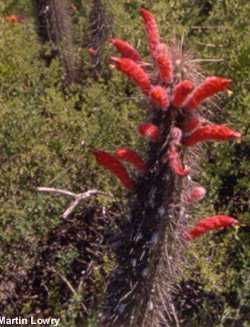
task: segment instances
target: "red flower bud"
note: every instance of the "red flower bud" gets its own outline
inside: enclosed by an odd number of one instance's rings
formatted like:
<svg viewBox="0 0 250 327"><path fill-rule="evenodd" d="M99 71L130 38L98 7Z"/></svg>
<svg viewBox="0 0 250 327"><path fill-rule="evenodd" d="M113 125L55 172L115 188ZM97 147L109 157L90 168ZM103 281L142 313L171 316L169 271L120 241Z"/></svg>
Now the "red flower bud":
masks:
<svg viewBox="0 0 250 327"><path fill-rule="evenodd" d="M206 189L204 187L200 186L196 186L192 188L191 191L187 192L183 197L184 201L190 204L192 203L201 201L205 196L206 194Z"/></svg>
<svg viewBox="0 0 250 327"><path fill-rule="evenodd" d="M183 167L178 153L176 147L172 145L169 150L167 154L167 157L169 164L170 169L177 175L183 177L188 175L190 171L190 169L189 168L185 168Z"/></svg>
<svg viewBox="0 0 250 327"><path fill-rule="evenodd" d="M191 240L204 234L210 231L224 228L239 224L239 222L235 219L231 217L224 215L216 215L218 216L213 216L205 218L201 220L192 228L185 233L185 238L189 240Z"/></svg>
<svg viewBox="0 0 250 327"><path fill-rule="evenodd" d="M91 57L96 55L97 53L97 49L92 48L88 48L88 52Z"/></svg>
<svg viewBox="0 0 250 327"><path fill-rule="evenodd" d="M141 157L134 151L130 149L126 148L120 148L116 150L116 155L119 159L130 162L136 169L142 172L146 171L145 170L145 164Z"/></svg>
<svg viewBox="0 0 250 327"><path fill-rule="evenodd" d="M100 150L94 150L93 153L96 159L97 163L112 172L116 177L120 179L121 183L127 188L129 189L133 189L135 185L134 181L130 179L126 169L118 159L114 156L104 151Z"/></svg>
<svg viewBox="0 0 250 327"><path fill-rule="evenodd" d="M173 97L171 102L174 107L177 108L181 107L183 103L186 99L188 95L192 90L193 89L193 85L192 81L186 80L184 80L182 81L176 85L173 91Z"/></svg>
<svg viewBox="0 0 250 327"><path fill-rule="evenodd" d="M153 86L150 91L149 94L149 96L155 104L157 104L161 109L166 110L167 110L169 106L169 102L167 94L166 89L160 86Z"/></svg>
<svg viewBox="0 0 250 327"><path fill-rule="evenodd" d="M171 130L171 145L179 145L181 141L182 137L182 132L179 128L175 127L174 126Z"/></svg>
<svg viewBox="0 0 250 327"><path fill-rule="evenodd" d="M195 131L188 137L184 138L183 143L183 144L187 146L191 146L197 143L209 140L218 140L218 141L222 140L226 140L236 138L240 138L241 134L237 132L234 131L228 127L224 125L206 125L206 126L199 128Z"/></svg>
<svg viewBox="0 0 250 327"><path fill-rule="evenodd" d="M201 103L206 99L211 96L212 96L218 92L223 91L228 87L231 82L231 80L213 76L209 77L203 82L192 91L194 92L191 93L183 104L183 106L187 111L191 111L197 108L199 105Z"/></svg>
<svg viewBox="0 0 250 327"><path fill-rule="evenodd" d="M111 39L111 42L122 55L123 57L132 59L133 60L136 62L141 62L142 60L141 56L140 55L136 49L134 49L132 45L125 41L120 39Z"/></svg>
<svg viewBox="0 0 250 327"><path fill-rule="evenodd" d="M138 131L141 136L151 138L149 139L153 142L157 142L159 138L159 129L156 125L148 123L149 124L143 124L139 125L138 130Z"/></svg>
<svg viewBox="0 0 250 327"><path fill-rule="evenodd" d="M9 22L10 23L20 23L24 22L25 18L23 16L11 15L10 16L6 16L4 17L5 21Z"/></svg>
<svg viewBox="0 0 250 327"><path fill-rule="evenodd" d="M141 66L131 59L127 58L119 58L113 57L111 58L115 63L115 65L117 69L123 72L123 73L127 75L127 77L134 81L142 90L144 93L148 94L151 87L151 84L150 79L147 73L141 67Z"/></svg>
<svg viewBox="0 0 250 327"><path fill-rule="evenodd" d="M171 57L168 49L166 45L162 43L160 43L156 48L154 53L154 57L155 61L160 73L160 79L165 83L169 83L172 81L173 77L173 66Z"/></svg>
<svg viewBox="0 0 250 327"><path fill-rule="evenodd" d="M154 17L148 10L141 8L140 10L140 14L141 14L143 18L148 40L148 43L151 55L154 57L154 53L156 49L156 48L160 42L160 36L158 30L158 29L155 18Z"/></svg>

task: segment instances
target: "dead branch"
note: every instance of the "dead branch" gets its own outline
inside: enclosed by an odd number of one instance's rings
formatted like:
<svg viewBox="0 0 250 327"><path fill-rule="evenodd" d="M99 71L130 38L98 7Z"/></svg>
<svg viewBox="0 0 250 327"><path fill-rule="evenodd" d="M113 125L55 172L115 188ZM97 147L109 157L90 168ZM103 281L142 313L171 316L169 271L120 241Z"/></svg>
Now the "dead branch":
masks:
<svg viewBox="0 0 250 327"><path fill-rule="evenodd" d="M92 189L82 193L74 193L67 190L54 188L43 187L39 187L36 189L40 192L48 193L52 193L56 195L62 195L72 197L74 198L70 205L65 211L62 216L63 219L69 218L68 217L80 203L82 201L92 196L101 195L107 196L113 198L113 195L109 192L104 192L94 189Z"/></svg>

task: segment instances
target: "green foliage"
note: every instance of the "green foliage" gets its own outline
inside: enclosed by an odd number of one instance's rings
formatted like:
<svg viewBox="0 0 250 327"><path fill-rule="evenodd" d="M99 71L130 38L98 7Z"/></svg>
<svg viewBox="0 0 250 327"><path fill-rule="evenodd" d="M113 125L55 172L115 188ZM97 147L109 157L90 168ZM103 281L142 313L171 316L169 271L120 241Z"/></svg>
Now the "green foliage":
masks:
<svg viewBox="0 0 250 327"><path fill-rule="evenodd" d="M104 191L111 191L118 197L124 192L116 179L97 166L90 151L95 148L102 148L109 151L115 151L116 147L126 145L141 146L135 131L138 124L143 117L142 113L129 96L125 97L125 90L135 97L139 97L134 89L117 73L112 73L111 79L95 81L83 75L83 83L65 93L62 86L62 71L59 60L54 59L48 67L41 57L43 49L37 38L32 17L24 24L11 24L1 20L0 61L0 143L1 151L0 160L1 164L0 191L1 195L0 206L0 271L1 279L10 280L9 269L18 274L22 270L26 275L30 272L37 259L40 243L45 241L47 236L61 224L61 215L69 203L67 199L37 193L37 186L52 186L79 192L92 188L97 188ZM60 305L59 283L55 281L49 286L49 304L55 314L61 316L66 326L73 325L75 320L83 310L82 303L86 300L83 292L72 297L72 301L65 308ZM70 272L72 261L77 260L78 250L74 248L56 251L57 259L56 268L65 276ZM106 264L101 268L95 267L92 276L93 283L101 294L104 287L103 274L110 269L110 263L104 258ZM31 312L34 302L29 298L23 301L21 311L24 316ZM92 204L110 206L114 202L100 196ZM86 61L83 66L87 71L90 67ZM13 314L14 306L8 313ZM90 205L88 200L86 206Z"/></svg>
<svg viewBox="0 0 250 327"><path fill-rule="evenodd" d="M205 320L210 327L209 319L204 318L208 315L216 320L215 326L233 326L237 324L246 326L248 319L245 312L250 310L249 293L249 258L250 254L249 233L249 228L245 228L244 224L249 225L249 195L250 185L248 176L249 146L249 124L250 120L249 111L249 62L250 30L247 22L250 12L249 2L239 1L228 1L216 2L210 1L211 9L208 14L203 17L193 17L191 21L194 27L198 25L199 29L190 27L188 42L192 42L193 53L199 53L200 58L216 58L223 61L216 63L208 63L205 68L210 74L228 76L233 80L232 88L233 94L224 101L223 112L215 112L215 119L220 122L225 122L242 133L242 140L241 144L227 143L209 145L208 150L207 160L203 161L202 168L203 185L208 189L208 195L201 208L195 212L195 217L218 213L224 213L234 216L244 225L236 230L221 232L197 240L195 246L191 251L196 259L191 261L197 265L198 276L196 277L208 291L213 293L215 297L222 297L222 309L213 314L211 304L205 301L198 316L194 317L193 325L207 326Z"/></svg>
<svg viewBox="0 0 250 327"><path fill-rule="evenodd" d="M38 194L36 187L41 186L52 186L79 192L91 188L112 191L119 200L124 192L115 179L95 165L90 149L101 148L113 152L117 147L128 145L139 150L144 146L135 133L137 125L144 119L144 112L140 103L140 96L132 85L118 73L106 68L110 78L95 81L89 77L90 68L86 49L82 49L83 57L83 82L66 94L62 88L62 70L58 59L54 59L48 67L40 56L43 49L38 41L32 16L28 16L24 24L9 24L0 18L0 162L1 166L0 187L0 276L8 277L8 272L29 271L34 264L40 243L61 221L60 216L69 202L65 199ZM113 35L131 41L144 56L148 56L142 24L138 24L138 8L142 6L149 8L156 14L163 39L167 40L184 35L185 47L190 48L198 58L221 60L204 64L204 69L211 74L227 76L233 79L232 96L224 99L223 111L215 117L219 121L225 121L241 132L243 137L241 144L221 144L208 147L209 159L202 162L202 180L209 193L206 201L195 211L195 217L205 216L217 212L223 212L233 215L244 224L249 225L249 195L250 183L247 173L249 156L249 126L250 122L249 103L250 39L249 24L250 6L249 1L237 0L213 1L157 1L141 0L137 1L103 1L114 18ZM208 291L223 297L224 306L216 318L219 326L227 326L244 318L243 309L250 309L249 296L250 248L248 231L242 228L224 232L195 241L189 252L190 260L196 268L196 277ZM82 309L83 294L73 296L70 305L65 309L59 305L57 285L53 285L51 300L55 312L60 315L67 326L73 326ZM16 13L30 15L31 9L30 0L0 2L0 16ZM77 256L77 250L73 248L65 253L59 253L58 267L63 274L68 272L71 263ZM211 305L205 301L201 311L192 321L192 326L205 326L206 317L211 315ZM85 29L90 1L83 2L75 30ZM101 272L97 270L94 279L102 292L104 285ZM99 197L94 204L110 206L114 203ZM26 315L31 309L31 303L26 303L21 310ZM89 327L95 327L95 311L89 322ZM192 272L187 269L185 279L190 278ZM110 45L106 46L105 55L110 54ZM107 259L105 272L111 268ZM78 35L77 41L80 47L82 41ZM235 302L229 300L231 294Z"/></svg>

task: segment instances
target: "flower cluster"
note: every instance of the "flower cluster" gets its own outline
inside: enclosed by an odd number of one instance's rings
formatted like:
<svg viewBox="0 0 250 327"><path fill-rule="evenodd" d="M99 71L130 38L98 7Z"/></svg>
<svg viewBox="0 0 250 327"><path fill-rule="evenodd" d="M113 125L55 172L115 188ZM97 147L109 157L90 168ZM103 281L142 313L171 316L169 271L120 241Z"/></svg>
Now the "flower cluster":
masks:
<svg viewBox="0 0 250 327"><path fill-rule="evenodd" d="M115 155L114 155L102 150L94 150L93 153L96 159L97 163L107 169L120 180L124 187L130 190L134 189L135 183L130 177L125 167L121 161L126 161L133 165L134 168L141 172L145 172L146 168L144 162L138 153L128 148L118 148Z"/></svg>
<svg viewBox="0 0 250 327"><path fill-rule="evenodd" d="M101 150L94 150L93 153L95 157L98 164L111 171L121 182L125 187L129 189L133 189L134 185L134 182L129 176L126 169L120 161L113 155L108 153L108 152Z"/></svg>
<svg viewBox="0 0 250 327"><path fill-rule="evenodd" d="M208 77L196 87L191 80L179 80L174 78L175 68L171 52L167 45L161 42L159 31L154 17L147 9L141 9L140 12L143 19L147 36L149 50L154 65L159 77L156 84L149 70L152 65L145 64L139 52L129 43L120 39L112 39L111 43L121 55L121 57L110 57L115 68L123 73L138 86L151 104L150 110L161 111L163 120L169 112L173 113L172 117L180 117L173 120L165 155L161 159L175 175L184 178L191 173L190 168L186 168L183 163L184 149L206 141L221 141L241 138L239 133L224 125L213 124L204 119L199 112L199 106L210 97L225 90L230 84L231 80L215 76ZM131 180L121 161L128 161L142 174L146 172L146 164L136 152L127 148L122 148L117 150L115 157L100 150L94 152L98 163L108 169L119 178L125 187L132 190L137 182ZM203 234L209 230L225 227L233 225L235 221L224 216L216 216L203 220L188 232L190 239ZM138 131L141 136L149 139L152 144L161 142L163 145L166 140L162 139L164 135L164 123L160 122L151 121L139 125ZM188 204L199 201L205 196L206 191L201 185L194 188L183 197Z"/></svg>
<svg viewBox="0 0 250 327"><path fill-rule="evenodd" d="M128 148L118 148L116 152L116 156L121 160L127 161L128 162L132 164L137 170L141 172L145 172L145 164L137 152Z"/></svg>

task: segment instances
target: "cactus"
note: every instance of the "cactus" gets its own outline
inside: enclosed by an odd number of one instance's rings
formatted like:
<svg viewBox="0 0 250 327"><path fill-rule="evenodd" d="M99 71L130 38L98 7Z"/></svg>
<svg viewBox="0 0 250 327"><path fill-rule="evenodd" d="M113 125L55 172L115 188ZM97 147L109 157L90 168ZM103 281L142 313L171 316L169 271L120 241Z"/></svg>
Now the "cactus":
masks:
<svg viewBox="0 0 250 327"><path fill-rule="evenodd" d="M87 46L90 51L89 51L91 62L93 68L92 72L94 77L97 78L103 73L103 48L108 37L112 29L112 16L107 12L102 0L92 0L91 4L91 8L89 16L88 31Z"/></svg>
<svg viewBox="0 0 250 327"><path fill-rule="evenodd" d="M50 57L43 57L49 62L56 55L58 55L64 69L64 81L67 86L73 83L79 82L79 67L80 61L77 57L74 43L72 19L70 13L70 2L67 0L33 0L34 9L37 20L37 30L39 38L43 42L51 42L53 46L53 50Z"/></svg>
<svg viewBox="0 0 250 327"><path fill-rule="evenodd" d="M128 148L118 148L113 155L99 148L92 151L97 163L118 178L124 187L129 191L126 214L121 218L120 230L117 234L113 244L116 256L116 267L109 277L102 312L99 323L100 327L144 327L179 326L178 315L174 307L173 289L176 282L184 246L188 241L209 231L238 224L236 219L221 214L201 220L193 229L186 230L187 221L186 208L190 205L203 199L206 193L206 189L192 181L194 158L192 148L198 143L209 141L221 141L241 138L239 133L224 125L212 125L200 110L200 105L205 103L208 98L226 89L232 80L212 76L200 81L191 69L186 69L188 65L188 58L182 54L178 47L170 47L162 42L154 16L145 9L141 9L147 35L149 50L153 64L146 64L136 49L126 41L114 38L111 42L122 57L111 57L112 66L125 75L136 85L145 97L148 104L148 120L138 125L138 132L148 143L148 148L145 154L141 156L135 150ZM126 168L126 163L132 164L138 174L136 178L131 178ZM66 212L72 212L78 202L73 204ZM83 198L73 194L78 200ZM91 52L95 53L96 49L92 47Z"/></svg>
<svg viewBox="0 0 250 327"><path fill-rule="evenodd" d="M202 141L239 138L240 134L223 125L215 125L211 124L199 114L199 105L214 94L225 90L231 81L218 77L209 77L198 85L197 80L192 80L193 75L185 76L185 80L180 78L179 71L181 57L177 50L162 43L155 18L147 9L140 9L143 17L149 45L149 50L153 60L155 71L149 71L150 65L146 65L128 55L113 43L117 50L121 52L121 58L113 57L114 67L123 73L138 86L148 101L149 113L148 121L140 125L138 129L139 133L149 141L148 150L145 156L144 169L140 171L131 191L128 213L124 218L124 222L116 243L117 266L111 275L107 287L104 307L100 323L100 327L120 327L124 326L135 327L153 327L178 325L178 319L174 307L172 297L172 289L178 273L178 262L188 232L184 232L186 222L185 207L196 201L200 200L205 196L206 190L201 186L195 186L190 194L184 189L189 184L188 175L192 176L192 167L185 167L185 163L189 158L191 146ZM130 53L136 53L138 58L142 57L127 41L118 40L129 47Z"/></svg>

